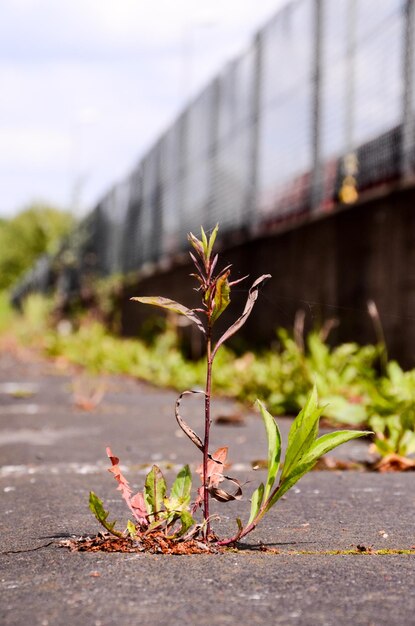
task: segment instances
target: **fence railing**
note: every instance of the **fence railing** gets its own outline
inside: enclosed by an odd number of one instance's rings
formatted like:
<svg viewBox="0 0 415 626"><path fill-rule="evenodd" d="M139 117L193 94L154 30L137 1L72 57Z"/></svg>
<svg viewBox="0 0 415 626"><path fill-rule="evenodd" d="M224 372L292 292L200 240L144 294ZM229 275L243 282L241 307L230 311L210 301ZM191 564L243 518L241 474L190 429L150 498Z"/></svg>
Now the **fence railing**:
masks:
<svg viewBox="0 0 415 626"><path fill-rule="evenodd" d="M100 275L130 272L181 251L185 245L185 233L220 222L222 234L237 231L250 232L293 217L332 210L340 202L353 202L362 191L388 181L412 178L415 167L415 42L414 38L415 8L412 0L297 0L288 5L260 30L246 51L221 71L180 115L123 181L115 185L78 227L59 254L58 273L69 267L71 272L94 271ZM44 260L25 279L16 291L16 298L31 288L39 289L57 278Z"/></svg>

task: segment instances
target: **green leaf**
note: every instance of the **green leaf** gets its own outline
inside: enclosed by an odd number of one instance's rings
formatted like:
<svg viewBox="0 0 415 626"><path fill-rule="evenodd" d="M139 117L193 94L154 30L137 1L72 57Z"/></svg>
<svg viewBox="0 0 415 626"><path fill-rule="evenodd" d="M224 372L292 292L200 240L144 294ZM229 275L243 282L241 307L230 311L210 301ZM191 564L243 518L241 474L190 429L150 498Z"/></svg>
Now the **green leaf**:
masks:
<svg viewBox="0 0 415 626"><path fill-rule="evenodd" d="M183 535L196 523L191 514L187 511L181 511L180 516L181 527L174 535L167 537L171 539L179 537Z"/></svg>
<svg viewBox="0 0 415 626"><path fill-rule="evenodd" d="M409 430L406 430L403 435L399 443L398 451L400 455L404 456L408 456L415 453L415 433Z"/></svg>
<svg viewBox="0 0 415 626"><path fill-rule="evenodd" d="M264 492L264 486L262 482L257 489L253 493L251 499L251 507L250 516L248 522L249 526L253 521L257 515L259 511L262 504Z"/></svg>
<svg viewBox="0 0 415 626"><path fill-rule="evenodd" d="M314 441L306 453L301 457L300 461L296 466L292 468L291 472L280 479L280 483L278 489L270 501L267 507L267 511L304 475L313 468L318 459L325 454L336 447L350 440L370 434L372 431L337 431L323 435L315 441Z"/></svg>
<svg viewBox="0 0 415 626"><path fill-rule="evenodd" d="M194 311L179 303L173 300L159 296L149 296L147 297L133 297L129 300L137 301L142 303L160 307L185 316L198 326L199 330L204 334L206 333L205 329L201 321Z"/></svg>
<svg viewBox="0 0 415 626"><path fill-rule="evenodd" d="M260 400L257 401L264 423L268 441L268 473L264 495L264 499L266 499L272 489L279 467L281 451L281 437L279 429L273 416L268 412L266 408Z"/></svg>
<svg viewBox="0 0 415 626"><path fill-rule="evenodd" d="M319 458L336 447L351 440L374 433L371 431L364 431L342 430L328 433L318 438L312 445L306 455L302 457L302 462L307 463L316 463Z"/></svg>
<svg viewBox="0 0 415 626"><path fill-rule="evenodd" d="M180 510L187 506L190 502L191 496L191 492L192 478L189 465L185 465L178 473L176 478L172 486L170 496L168 499L168 504L169 510Z"/></svg>
<svg viewBox="0 0 415 626"><path fill-rule="evenodd" d="M91 491L89 497L89 507L92 512L96 518L108 532L118 537L123 537L123 533L115 530L116 521L112 522L108 522L107 520L109 512L104 509L103 505L103 501L99 499L95 493Z"/></svg>
<svg viewBox="0 0 415 626"><path fill-rule="evenodd" d="M201 232L203 249L205 257L206 258L208 258L208 241L202 225L201 227Z"/></svg>
<svg viewBox="0 0 415 626"><path fill-rule="evenodd" d="M154 516L154 520L158 520L163 507L163 501L166 494L166 490L167 488L165 479L159 467L153 464L152 470L147 475L145 483L144 496L149 515Z"/></svg>
<svg viewBox="0 0 415 626"><path fill-rule="evenodd" d="M316 385L313 389L304 406L294 421L290 429L288 439L288 444L280 482L283 482L308 451L317 437L319 419L324 409L319 408L317 394Z"/></svg>
<svg viewBox="0 0 415 626"><path fill-rule="evenodd" d="M388 364L388 374L392 384L398 387L401 385L404 378L404 373L396 361L390 361Z"/></svg>
<svg viewBox="0 0 415 626"><path fill-rule="evenodd" d="M127 530L131 538L134 539L137 535L137 529L135 524L130 520L128 520L127 525Z"/></svg>
<svg viewBox="0 0 415 626"><path fill-rule="evenodd" d="M217 223L215 227L213 230L211 235L210 235L207 253L207 257L210 258L217 235L219 227Z"/></svg>
<svg viewBox="0 0 415 626"><path fill-rule="evenodd" d="M227 271L224 275L219 277L216 282L215 288L214 303L214 308L213 313L211 319L212 323L216 321L222 313L223 313L230 303L230 289L228 279L230 272L231 271Z"/></svg>
<svg viewBox="0 0 415 626"><path fill-rule="evenodd" d="M351 425L361 425L367 421L367 409L364 404L354 403L351 402L346 398L340 395L324 395L323 401L325 405L324 412L324 416L344 424Z"/></svg>

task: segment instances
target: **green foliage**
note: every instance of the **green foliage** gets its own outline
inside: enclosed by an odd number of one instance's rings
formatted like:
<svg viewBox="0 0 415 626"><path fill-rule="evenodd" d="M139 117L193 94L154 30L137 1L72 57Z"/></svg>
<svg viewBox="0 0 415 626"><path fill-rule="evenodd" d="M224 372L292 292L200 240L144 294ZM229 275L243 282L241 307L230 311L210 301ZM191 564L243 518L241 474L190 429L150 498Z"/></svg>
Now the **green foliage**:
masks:
<svg viewBox="0 0 415 626"><path fill-rule="evenodd" d="M259 404L266 431L268 442L267 480L266 487L261 483L252 495L250 516L245 527L238 525L238 532L234 537L219 542L223 545L236 542L253 530L261 519L290 488L294 486L303 475L311 470L320 457L336 447L353 439L371 434L367 431L337 431L324 435L317 439L319 418L322 411L318 404L316 387L314 387L303 408L294 421L290 429L287 448L283 467L278 482L276 481L281 451L281 441L278 428L273 417L269 413L261 402Z"/></svg>
<svg viewBox="0 0 415 626"><path fill-rule="evenodd" d="M46 253L51 254L56 253L60 240L73 228L73 219L71 215L46 204L35 203L11 219L0 222L0 289L9 288L28 270L32 267L37 258Z"/></svg>
<svg viewBox="0 0 415 626"><path fill-rule="evenodd" d="M392 361L387 364L386 375L381 378L373 392L369 408L370 415L368 421L370 426L375 432L375 446L380 455L397 454L401 456L408 456L415 453L415 370L404 372L396 362Z"/></svg>
<svg viewBox="0 0 415 626"><path fill-rule="evenodd" d="M306 346L313 345L313 351L301 350L285 330L278 332L282 339L280 347L257 354L249 352L238 358L224 345L216 355L213 373L213 385L218 393L231 396L250 406L260 396L272 414L296 414L304 403L315 381L322 408L322 417L333 422L355 426L365 424L376 433L374 441L378 455L385 456L392 453L404 456L415 455L415 370L404 371L393 360L389 363L383 376L376 374L375 366L377 350L373 345L360 347L355 344L344 344L332 349L324 345L324 359L316 359L316 352L324 342L315 332L306 338ZM16 323L5 301L3 330L14 330L26 346L37 339L51 356L64 356L71 361L87 367L93 373L126 373L162 386L178 389L197 387L204 376L205 363L189 361L182 354L174 326L169 325L166 331L158 335L152 343L118 338L110 335L101 324L95 323L80 326L78 331L63 335L45 327L45 321L50 315L52 303L35 294L26 300L24 320Z"/></svg>
<svg viewBox="0 0 415 626"><path fill-rule="evenodd" d="M369 431L336 431L317 438L319 417L321 413L318 403L315 387L291 427L283 469L277 482L281 451L281 439L278 427L274 419L262 403L258 402L268 441L268 454L266 487L262 482L252 495L250 517L245 527L238 518L238 533L233 537L219 541L221 545L235 543L254 529L260 520L289 489L306 473L313 467L320 457L343 443L367 435ZM191 492L192 480L189 465L185 466L178 472L168 497L166 481L159 467L154 464L145 480L143 501L146 509L143 520L141 511L137 516L139 523L128 521L126 530L122 533L115 529L115 522L107 522L109 513L105 510L102 501L91 491L90 496L90 508L99 522L111 533L119 537L129 536L140 541L140 534L161 531L170 539L193 536L199 533L203 526L195 521L193 514L198 506L197 501L191 505ZM128 482L121 473L117 460L108 449L108 455L112 462L110 470L114 475L125 500L133 511L140 511L140 502L137 498L141 492L132 498ZM218 467L225 461L227 449L223 447L211 455L209 475L212 485L216 486L223 479L222 470ZM228 498L217 498L221 501L228 501Z"/></svg>
<svg viewBox="0 0 415 626"><path fill-rule="evenodd" d="M190 535L197 533L199 528L192 516L190 504L191 490L191 472L187 465L180 470L173 484L169 498L166 496L167 488L166 482L160 468L155 464L145 478L144 492L139 492L132 498L130 488L118 465L118 458L112 457L110 452L109 456L112 462L112 466L109 471L114 474L124 498L136 518L136 522L128 520L125 531L121 532L115 529L116 522L107 522L109 513L104 509L103 503L94 493L90 492L89 506L96 518L108 532L118 537L130 537L135 540L140 541L144 535L153 532L163 532L167 538L178 539L190 531ZM142 509L144 505L146 510Z"/></svg>

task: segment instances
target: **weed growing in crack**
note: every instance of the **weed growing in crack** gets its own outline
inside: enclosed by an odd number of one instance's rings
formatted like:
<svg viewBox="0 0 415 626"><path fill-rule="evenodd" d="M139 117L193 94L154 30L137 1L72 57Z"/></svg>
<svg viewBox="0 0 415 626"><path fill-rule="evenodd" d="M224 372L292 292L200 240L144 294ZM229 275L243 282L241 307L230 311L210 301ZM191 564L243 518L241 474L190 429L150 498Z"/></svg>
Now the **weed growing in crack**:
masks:
<svg viewBox="0 0 415 626"><path fill-rule="evenodd" d="M166 482L160 468L154 465L146 478L144 490L134 495L119 466L119 460L108 447L107 452L112 464L110 471L113 475L134 519L128 522L126 531L115 530L115 522L110 522L102 502L94 493L90 492L90 509L107 531L120 538L129 536L144 547L148 538L162 536L172 541L185 541L200 536L206 544L227 545L235 544L254 529L267 512L304 474L311 470L320 457L342 443L366 435L367 431L337 431L317 438L319 421L322 411L318 404L316 388L313 390L291 427L284 463L278 479L281 451L281 436L275 420L261 401L257 401L266 431L268 442L267 477L265 482L260 484L252 495L250 514L245 524L238 517L236 533L229 538L218 538L211 528L210 497L222 502L242 499L242 487L238 480L224 475L227 447L222 447L211 454L209 447L211 422L210 409L212 390L212 367L219 348L243 326L250 315L257 299L259 290L270 277L268 273L259 277L251 285L242 315L216 340L213 326L229 305L232 287L248 277L234 281L230 280L231 265L217 271L218 255L213 255L213 249L218 230L218 225L208 238L202 227L200 240L190 233L188 239L194 250L190 255L195 267L194 277L198 283L197 291L201 294L201 308L191 309L170 299L162 297L136 297L131 300L160 307L185 316L195 324L204 337L206 350L206 379L204 392L184 391L176 402L175 416L180 427L202 454L202 462L198 470L202 480L195 501L191 502L191 474L188 464L180 470L168 496ZM204 393L204 434L203 439L189 427L178 412L183 396L194 393ZM232 492L223 488L225 479L234 485ZM197 514L201 508L203 512L199 521Z"/></svg>

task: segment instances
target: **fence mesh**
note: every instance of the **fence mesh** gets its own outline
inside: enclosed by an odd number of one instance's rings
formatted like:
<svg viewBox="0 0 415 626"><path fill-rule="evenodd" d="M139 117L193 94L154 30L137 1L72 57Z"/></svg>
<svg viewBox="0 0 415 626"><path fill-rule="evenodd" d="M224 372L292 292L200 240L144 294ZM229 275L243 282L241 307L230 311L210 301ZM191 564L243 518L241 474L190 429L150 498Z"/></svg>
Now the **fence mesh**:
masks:
<svg viewBox="0 0 415 626"><path fill-rule="evenodd" d="M181 252L186 245L185 233L220 222L222 234L242 231L248 234L293 217L334 209L339 202L354 202L362 192L377 185L412 178L415 167L415 8L412 0L295 0L279 12L256 36L246 51L223 69L190 104L124 180L113 187L78 228L60 252L60 264L54 259L43 261L28 274L16 291L17 297L31 288L46 289L52 282L53 268L64 267L70 250L71 268L75 265L80 273L92 270L103 276L119 272L127 273Z"/></svg>

